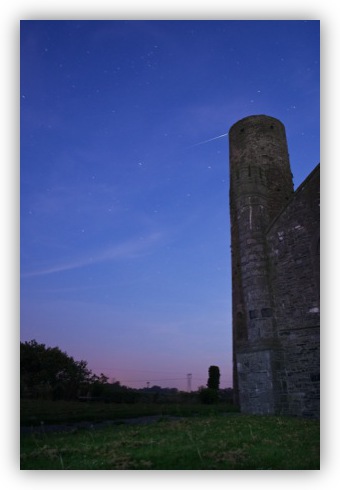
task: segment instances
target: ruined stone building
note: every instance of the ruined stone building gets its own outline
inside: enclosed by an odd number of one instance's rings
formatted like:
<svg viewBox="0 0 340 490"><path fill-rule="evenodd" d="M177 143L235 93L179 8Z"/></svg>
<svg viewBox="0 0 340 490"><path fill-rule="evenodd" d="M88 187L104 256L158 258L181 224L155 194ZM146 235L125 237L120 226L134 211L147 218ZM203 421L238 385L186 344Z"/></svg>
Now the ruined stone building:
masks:
<svg viewBox="0 0 340 490"><path fill-rule="evenodd" d="M284 125L277 119L262 115L257 115L242 119L232 126L229 132L230 152L230 196L232 272L233 344L233 369L235 397L240 406L242 412L258 414L278 414L319 417L320 394L320 313L319 309L320 301L320 233L319 201L320 173L319 164L294 192Z"/></svg>

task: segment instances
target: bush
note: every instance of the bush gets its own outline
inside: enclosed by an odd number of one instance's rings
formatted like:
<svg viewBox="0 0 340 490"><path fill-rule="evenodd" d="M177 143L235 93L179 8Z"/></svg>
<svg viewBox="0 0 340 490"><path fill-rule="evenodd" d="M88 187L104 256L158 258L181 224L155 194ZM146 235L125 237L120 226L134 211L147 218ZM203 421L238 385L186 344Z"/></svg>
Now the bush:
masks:
<svg viewBox="0 0 340 490"><path fill-rule="evenodd" d="M199 391L199 398L202 403L207 404L211 404L216 403L219 401L218 390L217 390L210 388L201 388Z"/></svg>

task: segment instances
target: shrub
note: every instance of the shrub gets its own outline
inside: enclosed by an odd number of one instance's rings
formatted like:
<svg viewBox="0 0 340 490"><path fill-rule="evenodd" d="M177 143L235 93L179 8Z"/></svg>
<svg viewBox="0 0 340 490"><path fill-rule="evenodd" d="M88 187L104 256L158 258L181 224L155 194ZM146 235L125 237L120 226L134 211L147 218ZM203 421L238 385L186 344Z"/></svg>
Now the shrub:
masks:
<svg viewBox="0 0 340 490"><path fill-rule="evenodd" d="M210 388L201 388L199 391L199 398L202 403L207 404L211 404L216 403L219 401L218 390Z"/></svg>

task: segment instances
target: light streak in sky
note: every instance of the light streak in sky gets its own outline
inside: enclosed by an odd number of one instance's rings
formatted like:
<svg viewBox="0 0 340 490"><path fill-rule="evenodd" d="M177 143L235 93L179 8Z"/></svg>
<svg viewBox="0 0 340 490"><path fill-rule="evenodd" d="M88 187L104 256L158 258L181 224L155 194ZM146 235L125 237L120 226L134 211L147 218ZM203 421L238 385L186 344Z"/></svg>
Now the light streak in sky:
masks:
<svg viewBox="0 0 340 490"><path fill-rule="evenodd" d="M203 141L190 146L187 148L190 148L204 144L212 141L223 137L228 136L229 133L228 132L226 133L213 138L206 140Z"/></svg>

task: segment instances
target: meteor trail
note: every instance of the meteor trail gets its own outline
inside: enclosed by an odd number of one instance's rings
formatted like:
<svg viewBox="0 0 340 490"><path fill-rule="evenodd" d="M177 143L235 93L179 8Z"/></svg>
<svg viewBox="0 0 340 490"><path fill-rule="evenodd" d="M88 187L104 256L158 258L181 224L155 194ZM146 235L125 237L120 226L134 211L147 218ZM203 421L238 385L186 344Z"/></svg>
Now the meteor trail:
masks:
<svg viewBox="0 0 340 490"><path fill-rule="evenodd" d="M228 135L228 132L226 133L213 138L206 140L190 146L187 148L190 148L204 144L217 139L224 137Z"/></svg>

